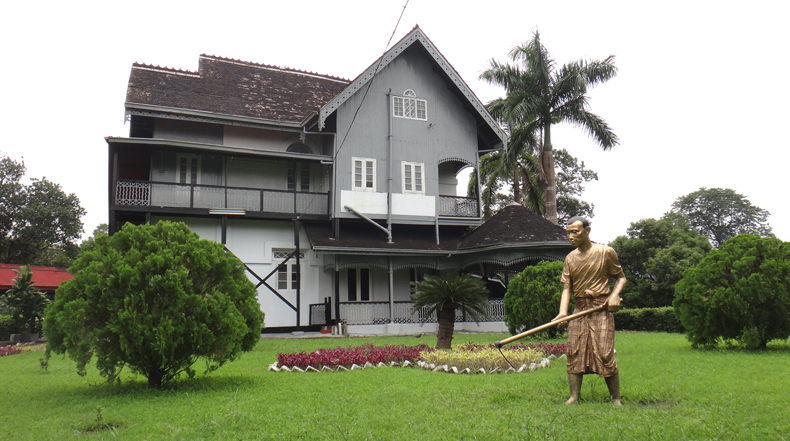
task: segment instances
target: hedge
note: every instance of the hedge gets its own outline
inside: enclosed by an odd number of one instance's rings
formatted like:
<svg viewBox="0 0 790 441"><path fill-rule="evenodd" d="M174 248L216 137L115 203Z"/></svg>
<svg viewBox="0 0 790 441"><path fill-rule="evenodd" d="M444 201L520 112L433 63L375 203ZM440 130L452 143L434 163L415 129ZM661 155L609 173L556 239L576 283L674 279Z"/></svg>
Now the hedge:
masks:
<svg viewBox="0 0 790 441"><path fill-rule="evenodd" d="M622 309L614 314L616 330L649 331L653 332L684 333L686 332L680 321L675 315L672 307L660 307L658 308Z"/></svg>

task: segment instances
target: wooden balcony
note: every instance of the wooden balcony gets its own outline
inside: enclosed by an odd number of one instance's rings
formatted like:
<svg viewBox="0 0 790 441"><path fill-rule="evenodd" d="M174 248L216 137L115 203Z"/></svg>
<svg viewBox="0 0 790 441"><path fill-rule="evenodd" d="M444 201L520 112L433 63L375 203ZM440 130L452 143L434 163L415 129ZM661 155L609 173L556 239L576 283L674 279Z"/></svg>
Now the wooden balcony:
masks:
<svg viewBox="0 0 790 441"><path fill-rule="evenodd" d="M325 216L329 216L329 193L300 192L266 189L201 185L128 180L117 180L113 200L115 205L119 207L139 208L150 207L184 209L241 209L251 212Z"/></svg>
<svg viewBox="0 0 790 441"><path fill-rule="evenodd" d="M478 199L474 198L460 197L452 196L439 196L439 216L458 217L480 218Z"/></svg>

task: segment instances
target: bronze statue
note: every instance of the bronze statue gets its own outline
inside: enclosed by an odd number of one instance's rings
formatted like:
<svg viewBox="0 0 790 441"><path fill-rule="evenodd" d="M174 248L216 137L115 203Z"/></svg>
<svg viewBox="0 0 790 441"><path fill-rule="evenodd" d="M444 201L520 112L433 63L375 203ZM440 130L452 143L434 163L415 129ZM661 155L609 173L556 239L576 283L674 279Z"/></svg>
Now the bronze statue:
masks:
<svg viewBox="0 0 790 441"><path fill-rule="evenodd" d="M552 321L560 320L568 315L568 308L571 294L575 299L574 313L606 305L604 309L570 321L568 327L568 342L567 367L570 395L567 405L578 403L584 374L595 373L604 378L614 405L621 405L618 365L614 353L614 319L612 313L620 309L620 293L626 284L626 280L614 250L608 246L592 243L589 236L591 230L587 218L575 217L569 220L566 230L571 243L576 249L566 257L562 278L563 288L559 313ZM613 289L609 288L609 276L615 276L617 280Z"/></svg>

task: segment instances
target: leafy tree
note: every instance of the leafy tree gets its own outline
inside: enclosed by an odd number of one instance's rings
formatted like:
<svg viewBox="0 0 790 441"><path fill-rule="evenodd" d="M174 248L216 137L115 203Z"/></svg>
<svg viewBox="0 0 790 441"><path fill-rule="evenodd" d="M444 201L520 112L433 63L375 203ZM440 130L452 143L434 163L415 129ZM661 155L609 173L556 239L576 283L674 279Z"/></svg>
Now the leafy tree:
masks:
<svg viewBox="0 0 790 441"><path fill-rule="evenodd" d="M487 309L488 303L488 291L481 280L469 274L458 275L453 273L445 276L438 276L426 275L423 281L415 283L415 294L411 295L412 307L412 313L421 313L426 320L436 312L438 320L437 349L450 349L453 337L456 310L460 309L463 314L476 322L488 317Z"/></svg>
<svg viewBox="0 0 790 441"><path fill-rule="evenodd" d="M161 221L154 225L126 225L112 237L98 236L94 249L81 254L70 270L76 275L58 288L55 301L47 310L44 331L49 341L48 350L69 355L77 364L82 376L93 355L97 360L97 369L110 381L115 380L124 366L148 378L149 387L162 387L183 372L194 376L191 366L199 359L205 359L208 372L252 349L260 337L262 315L256 297L256 288L246 277L243 264L220 244L200 239L185 224Z"/></svg>
<svg viewBox="0 0 790 441"><path fill-rule="evenodd" d="M584 192L584 183L599 179L596 172L585 168L584 161L580 161L564 149L558 149L553 152L555 164L559 170L556 176L557 188L556 194L557 198L557 212L559 225L565 226L570 218L577 216L582 216L590 219L594 217L594 205L582 200L578 197Z"/></svg>
<svg viewBox="0 0 790 441"><path fill-rule="evenodd" d="M502 152L492 152L480 158L480 174L483 185L482 199L484 220L489 219L511 201L518 201L515 190L512 194L501 191L509 184L517 183L521 197L521 203L532 211L541 215L545 214L545 196L541 181L541 167L538 159L527 152L515 163L516 171L515 175L506 168L506 155ZM574 216L584 216L589 219L593 217L594 205L578 198L584 191L584 183L598 179L597 173L585 168L585 164L564 149L553 150L559 170L557 177L557 193L558 213L561 225ZM469 182L468 193L470 197L476 196L477 187L476 175Z"/></svg>
<svg viewBox="0 0 790 441"><path fill-rule="evenodd" d="M40 321L44 316L45 309L49 301L45 295L35 287L32 278L32 272L29 266L23 266L18 270L13 270L17 276L14 280L14 284L0 298L0 305L6 312L12 316L14 323L14 327L22 336L22 341L28 341L30 333L38 329Z"/></svg>
<svg viewBox="0 0 790 441"><path fill-rule="evenodd" d="M774 238L762 238L757 235L743 234L727 240L718 250L714 250L695 267L686 271L683 278L676 286L676 295L673 306L676 314L687 331L687 337L693 346L711 346L723 339L735 339L748 348L762 348L773 339L787 339L790 335L790 244Z"/></svg>
<svg viewBox="0 0 790 441"><path fill-rule="evenodd" d="M551 262L543 260L536 265L527 267L508 284L508 288L504 298L505 319L509 332L513 334L541 325L550 321L556 316L559 309L562 290L561 277L564 263L560 261ZM555 326L544 331L552 338L559 332Z"/></svg>
<svg viewBox="0 0 790 441"><path fill-rule="evenodd" d="M59 185L44 179L32 179L29 186L20 182L26 170L23 162L17 162L6 156L0 159L0 198L3 202L0 206L0 262L27 264L33 263L46 254L51 247L66 247L74 242L82 232L81 216L85 215L85 211L79 204L79 199L73 194L65 194Z"/></svg>
<svg viewBox="0 0 790 441"><path fill-rule="evenodd" d="M744 233L755 234L765 237L773 237L772 228L768 225L767 218L771 213L754 205L744 196L731 189L709 188L702 187L698 190L687 195L679 197L673 204L673 211L682 214L689 222L691 226L709 239L714 247L718 248L728 239Z"/></svg>
<svg viewBox="0 0 790 441"><path fill-rule="evenodd" d="M531 40L511 50L509 55L514 64L503 64L491 59L489 68L479 77L489 83L504 86L507 96L488 103L487 108L493 116L501 121L512 122L511 139L505 152L511 164L526 150L540 156L542 169L545 177L544 186L547 219L556 224L558 220L557 209L557 192L551 130L552 125L561 122L569 122L587 131L605 151L618 144L618 138L603 119L589 111L588 89L613 78L617 72L614 62L614 55L602 60L587 61L583 60L566 64L558 68L545 47L541 43L539 33L535 32Z"/></svg>
<svg viewBox="0 0 790 441"><path fill-rule="evenodd" d="M630 308L659 307L671 306L674 298L675 285L682 277L684 271L697 265L710 251L711 247L706 238L690 228L684 219L670 214L659 220L645 219L631 223L626 235L617 237L610 245L617 253L626 278L629 282L621 294L625 301L624 305Z"/></svg>

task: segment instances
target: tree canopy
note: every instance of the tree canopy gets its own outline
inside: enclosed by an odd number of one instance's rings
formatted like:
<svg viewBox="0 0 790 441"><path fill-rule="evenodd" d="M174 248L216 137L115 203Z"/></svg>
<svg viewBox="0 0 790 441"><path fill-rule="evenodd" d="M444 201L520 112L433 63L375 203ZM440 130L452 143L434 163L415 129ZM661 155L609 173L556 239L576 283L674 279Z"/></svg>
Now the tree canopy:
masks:
<svg viewBox="0 0 790 441"><path fill-rule="evenodd" d="M201 239L184 224L162 221L154 225L126 225L111 237L99 235L93 249L83 252L70 269L76 276L59 286L54 302L46 311L44 331L48 339L48 351L67 354L76 362L82 375L94 355L100 374L114 381L125 366L146 377L150 387L162 387L183 372L193 375L192 366L198 359L205 359L208 372L252 349L260 337L262 317L255 287L246 276L244 265L220 244Z"/></svg>
<svg viewBox="0 0 790 441"><path fill-rule="evenodd" d="M676 297L673 304L676 314L687 331L687 337L693 345L713 346L721 340L735 339L748 348L763 348L773 339L787 339L790 335L790 244L774 238L762 238L757 235L743 234L725 241L720 248L711 252L697 266L686 271L676 286Z"/></svg>
<svg viewBox="0 0 790 441"><path fill-rule="evenodd" d="M617 72L612 55L602 60L582 60L569 63L557 68L555 61L541 42L537 30L530 41L512 49L509 55L513 64L502 63L491 59L489 67L479 77L489 83L505 87L506 97L491 101L486 107L492 115L510 128L511 139L505 152L505 159L508 164L514 164L526 151L540 158L545 197L546 219L558 223L555 169L551 131L552 124L568 122L585 130L606 151L618 144L618 138L606 122L589 110L588 90L614 77Z"/></svg>
<svg viewBox="0 0 790 441"><path fill-rule="evenodd" d="M772 230L767 221L769 212L754 205L744 196L731 189L703 187L696 191L680 197L673 204L673 211L682 215L687 219L691 226L709 239L714 247L718 248L727 240L742 233L756 234L763 237L773 237Z"/></svg>
<svg viewBox="0 0 790 441"><path fill-rule="evenodd" d="M52 247L75 247L74 241L79 238L83 225L80 219L85 213L76 195L64 193L59 184L43 179L32 179L30 184L21 183L26 170L24 163L5 156L0 159L0 198L3 202L0 206L0 262L21 264L42 263L40 259L46 255Z"/></svg>
<svg viewBox="0 0 790 441"><path fill-rule="evenodd" d="M682 217L670 215L658 220L646 219L631 223L626 235L618 237L609 245L616 251L628 283L621 294L628 308L658 307L671 306L674 298L676 284L682 277L684 271L697 265L710 251L711 247L706 238L690 228L687 222Z"/></svg>
<svg viewBox="0 0 790 441"><path fill-rule="evenodd" d="M539 215L545 215L545 195L540 176L541 170L539 160L527 152L514 164L516 170L508 170L505 160L506 156L503 152L492 152L480 158L480 175L483 187L481 197L484 219L488 219L499 211L510 202L515 200ZM559 170L557 174L557 208L560 226L573 216L584 216L590 219L594 216L594 205L581 199L586 183L598 179L597 173L586 168L584 162L573 156L565 149L559 149L552 151ZM468 193L470 197L476 196L477 188L476 176L473 175L469 182ZM508 185L518 191L508 191Z"/></svg>

